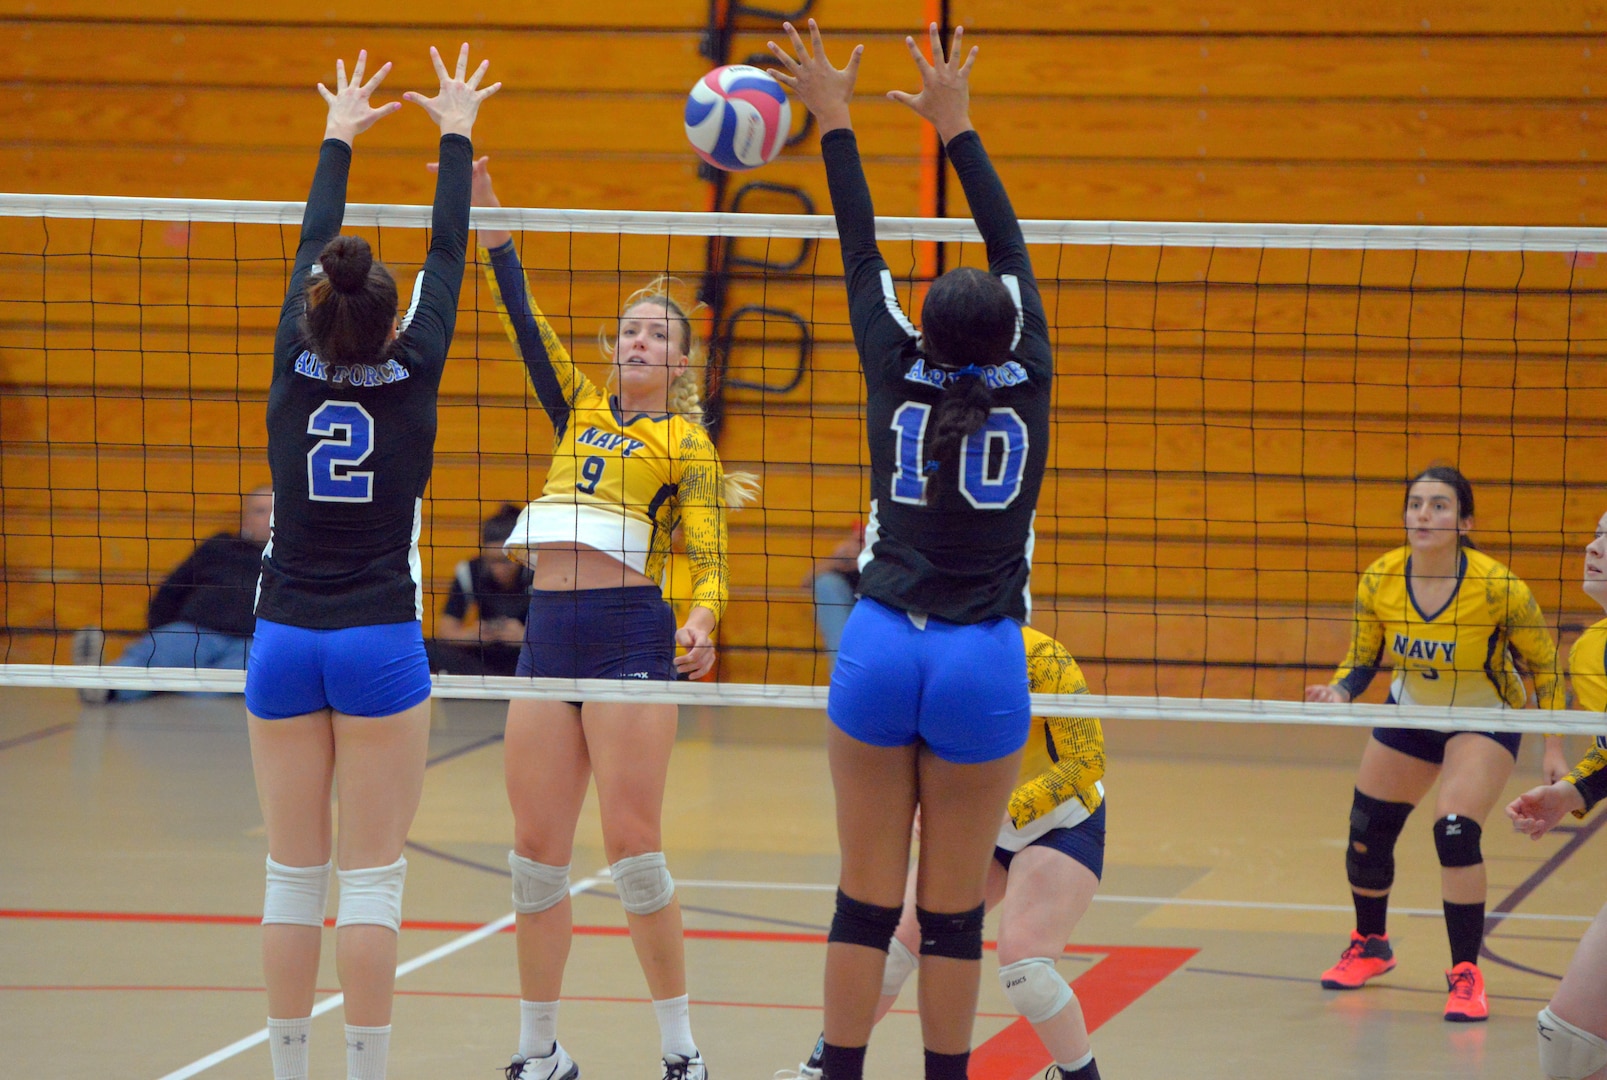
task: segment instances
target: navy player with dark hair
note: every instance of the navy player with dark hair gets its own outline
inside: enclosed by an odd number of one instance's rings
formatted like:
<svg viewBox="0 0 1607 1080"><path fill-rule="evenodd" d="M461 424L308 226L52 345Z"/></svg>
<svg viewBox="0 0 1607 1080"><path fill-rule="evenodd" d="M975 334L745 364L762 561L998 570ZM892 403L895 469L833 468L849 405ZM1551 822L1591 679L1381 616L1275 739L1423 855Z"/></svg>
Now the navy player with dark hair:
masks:
<svg viewBox="0 0 1607 1080"><path fill-rule="evenodd" d="M329 106L326 128L276 338L268 408L268 454L274 482L274 514L258 587L255 644L249 658L245 691L254 769L269 845L262 942L275 1080L307 1077L308 1040L331 866L331 784L339 783L337 965L345 999L348 1076L354 1080L384 1080L405 863L400 854L421 795L429 722L429 671L421 632L422 584L417 546L423 492L431 474L438 387L454 328L468 232L472 146L469 138L480 102L501 86L478 87L486 62L467 78L467 43L452 75L431 48L441 87L435 98L407 93L441 128L439 172L430 249L405 318L397 322L395 281L360 237L340 237L353 140L401 102L373 108L368 100L391 66L387 63L365 84L362 52L349 79L337 61L337 89L318 88Z"/></svg>
<svg viewBox="0 0 1607 1080"><path fill-rule="evenodd" d="M935 24L930 29L932 62L906 39L924 82L920 94L890 94L937 127L986 244L990 272L957 268L934 281L922 309L921 335L899 307L891 274L877 247L872 206L848 112L862 47L840 72L826 60L818 30L811 19L812 49L787 25L796 57L771 42L787 82L817 119L842 251L854 335L866 382L872 492L857 604L847 623L830 689L828 751L835 789L842 869L827 953L822 1067L826 1080L860 1080L891 938L900 918L913 817L919 803L923 833L915 894L920 933L920 1000L927 1080L964 1080L978 993L986 867L1017 771L1030 720L1027 670L1020 626L1028 617L1032 523L1048 449L1052 354L1044 312L1015 213L968 116L968 78L976 51L962 58L958 28L946 58ZM1092 1064L1066 1075L1092 1080Z"/></svg>

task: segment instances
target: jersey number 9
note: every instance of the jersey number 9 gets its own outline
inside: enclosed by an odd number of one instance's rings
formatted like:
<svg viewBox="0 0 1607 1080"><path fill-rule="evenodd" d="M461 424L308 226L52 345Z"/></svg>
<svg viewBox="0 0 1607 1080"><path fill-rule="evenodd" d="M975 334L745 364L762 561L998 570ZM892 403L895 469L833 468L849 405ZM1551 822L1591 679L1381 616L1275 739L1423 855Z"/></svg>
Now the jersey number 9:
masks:
<svg viewBox="0 0 1607 1080"><path fill-rule="evenodd" d="M585 494L594 494L597 486L603 475L606 463L602 457L590 456L585 459L581 466L580 472L583 479L575 484L576 489Z"/></svg>
<svg viewBox="0 0 1607 1080"><path fill-rule="evenodd" d="M372 453L374 442L374 422L372 417L359 403L333 400L324 403L309 416L307 433L324 437L308 452L308 496L311 501L357 503L372 502L373 472L352 470Z"/></svg>
<svg viewBox="0 0 1607 1080"><path fill-rule="evenodd" d="M1029 443L1027 425L1012 408L992 408L983 427L964 439L957 487L972 507L985 510L1006 509L1020 493ZM908 400L896 410L890 426L897 436L895 468L889 491L894 501L925 506L928 477L924 460L924 441L932 406Z"/></svg>

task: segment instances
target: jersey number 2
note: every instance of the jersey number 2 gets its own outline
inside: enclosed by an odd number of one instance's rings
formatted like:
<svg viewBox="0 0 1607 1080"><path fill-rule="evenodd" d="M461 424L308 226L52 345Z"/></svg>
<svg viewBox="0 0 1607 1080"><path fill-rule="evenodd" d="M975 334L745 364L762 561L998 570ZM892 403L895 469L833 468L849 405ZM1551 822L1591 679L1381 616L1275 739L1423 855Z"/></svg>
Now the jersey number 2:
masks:
<svg viewBox="0 0 1607 1080"><path fill-rule="evenodd" d="M992 408L983 427L963 440L958 488L973 508L994 510L1008 507L1020 492L1029 442L1027 425L1012 408ZM927 478L924 459L924 440L932 408L929 404L906 401L895 412L890 427L896 433L895 467L890 494L895 502L925 505Z"/></svg>
<svg viewBox="0 0 1607 1080"><path fill-rule="evenodd" d="M326 401L308 419L307 434L324 436L308 453L309 499L313 501L359 503L372 502L373 472L352 470L369 457L373 449L374 423L372 416L358 403L343 401Z"/></svg>

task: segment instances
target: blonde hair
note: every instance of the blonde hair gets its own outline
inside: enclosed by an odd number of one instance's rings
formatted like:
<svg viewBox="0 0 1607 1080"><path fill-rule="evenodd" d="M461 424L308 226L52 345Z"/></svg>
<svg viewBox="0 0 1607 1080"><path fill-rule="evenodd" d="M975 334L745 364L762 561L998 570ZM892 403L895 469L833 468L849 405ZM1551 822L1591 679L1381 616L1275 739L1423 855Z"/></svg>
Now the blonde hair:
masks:
<svg viewBox="0 0 1607 1080"><path fill-rule="evenodd" d="M685 369L671 381L667 398L667 410L703 427L702 380L706 355L703 342L694 331L690 316L707 309L701 301L695 301L689 309L681 304L672 290L685 289L685 283L672 275L662 274L627 296L621 310L622 315L643 303L662 307L669 322L680 327L682 334L682 352L687 361ZM756 473L744 472L723 472L722 480L723 494L728 507L735 510L751 504L756 500L759 489L759 478ZM610 339L606 328L599 328L599 349L612 364L615 356L615 342Z"/></svg>

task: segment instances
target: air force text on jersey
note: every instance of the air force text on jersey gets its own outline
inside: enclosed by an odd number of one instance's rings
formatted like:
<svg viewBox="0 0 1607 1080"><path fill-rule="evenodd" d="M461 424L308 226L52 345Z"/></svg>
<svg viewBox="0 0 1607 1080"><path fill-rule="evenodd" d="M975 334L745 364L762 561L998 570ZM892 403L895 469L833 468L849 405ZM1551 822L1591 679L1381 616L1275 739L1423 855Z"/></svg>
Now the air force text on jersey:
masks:
<svg viewBox="0 0 1607 1080"><path fill-rule="evenodd" d="M408 370L393 358L379 365L359 364L328 367L312 350L304 350L294 362L294 371L299 374L335 385L345 385L372 387L401 381L410 377Z"/></svg>

